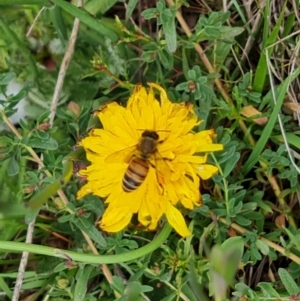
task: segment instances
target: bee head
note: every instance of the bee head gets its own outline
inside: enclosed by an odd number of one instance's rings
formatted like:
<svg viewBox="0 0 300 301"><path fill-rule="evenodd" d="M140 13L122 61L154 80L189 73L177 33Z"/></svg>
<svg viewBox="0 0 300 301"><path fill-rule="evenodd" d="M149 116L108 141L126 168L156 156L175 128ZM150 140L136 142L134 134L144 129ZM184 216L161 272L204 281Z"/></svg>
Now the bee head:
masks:
<svg viewBox="0 0 300 301"><path fill-rule="evenodd" d="M146 130L142 133L142 137L145 137L143 138L147 137L151 138L157 141L158 139L159 141L159 136L157 132L156 131Z"/></svg>

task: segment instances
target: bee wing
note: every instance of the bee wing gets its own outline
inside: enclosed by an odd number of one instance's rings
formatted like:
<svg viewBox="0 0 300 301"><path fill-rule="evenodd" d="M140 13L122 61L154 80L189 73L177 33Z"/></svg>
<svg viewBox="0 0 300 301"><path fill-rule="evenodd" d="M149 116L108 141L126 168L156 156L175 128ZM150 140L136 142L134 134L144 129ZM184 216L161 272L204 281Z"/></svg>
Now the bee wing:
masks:
<svg viewBox="0 0 300 301"><path fill-rule="evenodd" d="M155 163L157 166L159 170L165 170L163 171L169 175L173 174L172 173L172 169L170 165L169 164L168 159L163 157L159 151L157 150L154 155Z"/></svg>
<svg viewBox="0 0 300 301"><path fill-rule="evenodd" d="M129 163L130 160L137 148L137 145L134 145L120 150L113 153L109 155L105 158L105 163Z"/></svg>

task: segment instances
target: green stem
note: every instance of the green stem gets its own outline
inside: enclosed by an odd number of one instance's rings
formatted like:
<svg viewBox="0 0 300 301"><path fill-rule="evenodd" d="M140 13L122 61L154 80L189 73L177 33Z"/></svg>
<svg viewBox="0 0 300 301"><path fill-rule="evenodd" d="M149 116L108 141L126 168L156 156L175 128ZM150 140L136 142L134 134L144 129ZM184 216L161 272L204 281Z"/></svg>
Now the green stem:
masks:
<svg viewBox="0 0 300 301"><path fill-rule="evenodd" d="M17 185L19 193L17 195L17 203L22 203L23 201L24 194L22 190L22 184L24 180L25 174L26 173L27 159L23 157L20 157L19 169L17 181Z"/></svg>
<svg viewBox="0 0 300 301"><path fill-rule="evenodd" d="M172 228L167 222L164 227L159 234L153 241L139 249L124 254L110 255L102 255L84 254L50 247L24 243L7 241L0 241L0 250L4 251L8 251L11 253L23 252L24 251L36 254L40 254L50 256L63 258L78 262L96 264L110 264L131 261L144 256L150 253L159 248L163 244L170 234L172 230Z"/></svg>
<svg viewBox="0 0 300 301"><path fill-rule="evenodd" d="M230 212L229 202L229 198L228 183L224 177L222 169L213 153L211 153L211 155L215 163L215 164L218 168L219 172L222 177L224 188L224 196L226 207L227 216L229 216Z"/></svg>
<svg viewBox="0 0 300 301"><path fill-rule="evenodd" d="M25 0L27 1L21 0L0 0L0 6L7 5L13 6L14 5L39 5L43 6L46 5L50 5L50 2L46 0Z"/></svg>

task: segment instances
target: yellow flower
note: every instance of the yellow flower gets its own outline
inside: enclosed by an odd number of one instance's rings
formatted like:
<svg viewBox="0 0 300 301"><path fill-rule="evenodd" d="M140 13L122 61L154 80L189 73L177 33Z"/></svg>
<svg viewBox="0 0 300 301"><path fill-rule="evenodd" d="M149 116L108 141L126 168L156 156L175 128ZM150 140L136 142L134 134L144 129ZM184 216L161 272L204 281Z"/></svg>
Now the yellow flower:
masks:
<svg viewBox="0 0 300 301"><path fill-rule="evenodd" d="M155 229L161 218L165 216L170 225L183 237L191 235L183 216L178 208L183 207L191 210L196 206L201 205L200 186L200 179L207 179L213 176L217 171L216 167L206 163L208 152L223 150L223 145L212 143L215 135L213 130L208 130L193 134L192 129L200 123L190 103L172 103L168 98L165 90L157 84L151 83L148 91L142 85L137 85L127 103L127 107L123 107L114 102L108 104L97 114L104 129L95 129L88 134L90 135L82 140L82 145L86 151L87 159L92 163L84 170L79 173L87 178L87 184L82 187L78 193L78 199L90 193L106 199L105 203L108 205L99 226L106 232L117 232L125 228L130 222L133 214L137 214L140 223L151 230ZM132 168L134 161L141 159L141 152L139 148L141 137L145 131L154 132L158 135L154 150L151 154L149 161L144 158L138 163L146 166L143 170L146 175L145 179L139 179L140 185L130 182L132 173L129 177L129 184L123 184L124 174L129 175L128 166L136 172L137 165ZM154 89L160 93L160 101L156 98ZM128 192L124 190L123 185L130 187L132 191Z"/></svg>

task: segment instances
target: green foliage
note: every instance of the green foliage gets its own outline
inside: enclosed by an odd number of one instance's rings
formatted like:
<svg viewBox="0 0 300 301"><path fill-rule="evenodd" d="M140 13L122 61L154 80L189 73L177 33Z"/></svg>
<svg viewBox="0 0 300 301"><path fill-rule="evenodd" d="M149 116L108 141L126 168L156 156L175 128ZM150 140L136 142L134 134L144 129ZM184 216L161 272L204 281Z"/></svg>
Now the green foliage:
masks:
<svg viewBox="0 0 300 301"><path fill-rule="evenodd" d="M210 257L211 265L210 272L212 281L211 283L211 287L216 298L221 300L226 298L226 291L228 286L232 284L236 271L240 262L242 258L244 243L242 237L232 237L227 240L220 246L214 246L211 253Z"/></svg>
<svg viewBox="0 0 300 301"><path fill-rule="evenodd" d="M172 53L176 51L177 45L177 39L175 23L175 19L176 7L174 6L170 8L170 9L166 7L164 1L158 1L155 9L148 9L143 12L142 16L147 20L152 18L156 18L157 20L157 25L162 25L162 29L165 37L168 51Z"/></svg>
<svg viewBox="0 0 300 301"><path fill-rule="evenodd" d="M191 92L193 95L193 100L194 102L200 100L209 100L216 97L210 85L208 85L208 78L207 76L203 76L199 66L194 66L192 70L188 70L187 77L188 82L183 82L179 84L176 86L176 90L180 91Z"/></svg>
<svg viewBox="0 0 300 301"><path fill-rule="evenodd" d="M1 13L0 24L0 106L1 133L0 140L0 251L0 279L0 298L12 298L21 256L10 254L24 250L10 247L9 243L25 242L28 223L35 221L33 237L37 250L33 250L23 278L22 291L47 300L210 300L229 300L233 298L253 300L296 300L299 296L300 235L297 197L299 193L299 129L290 112L282 109L292 83L295 92L300 69L292 66L298 41L294 34L298 30L297 19L299 3L285 3L274 12L274 6L267 0L265 7L258 7L256 2L247 10L235 0L225 13L217 4L210 7L210 13L195 10L190 1L177 1L173 7L163 0L152 3L145 9L138 0L129 0L120 11L122 1L85 1L85 8L78 8L70 2L62 0L0 1ZM76 194L84 179L77 171L89 164L79 146L82 137L95 127L102 127L92 112L112 100L125 105L134 85L154 81L164 87L173 102L192 104L202 123L193 130L216 129L216 142L224 144L224 151L209 155L208 162L218 167L219 171L211 180L201 181L202 205L184 215L193 236L183 239L164 227L163 240L156 245L156 233L143 231L134 219L128 228L116 234L100 232L98 224L105 209L105 201L96 196L86 196L83 201L76 200ZM81 21L74 52L67 70L57 107L54 124L50 125L50 107L62 60L67 48L75 16ZM254 108L258 114L246 118L243 111L246 106ZM251 16L256 14L259 8L262 20L254 27ZM13 126L9 121L17 112L25 113ZM190 22L190 34L183 26L178 14ZM257 117L265 117L267 121L264 125L256 122ZM64 191L69 203L64 202L60 189ZM101 254L92 257L93 247ZM271 80L273 70L279 82ZM112 261L110 256L119 256L117 261ZM34 25L28 36L28 28ZM280 117L284 133L279 124ZM202 47L196 51L195 45Z"/></svg>

